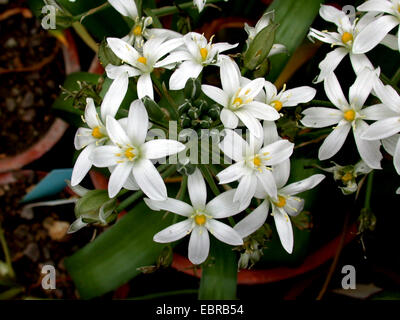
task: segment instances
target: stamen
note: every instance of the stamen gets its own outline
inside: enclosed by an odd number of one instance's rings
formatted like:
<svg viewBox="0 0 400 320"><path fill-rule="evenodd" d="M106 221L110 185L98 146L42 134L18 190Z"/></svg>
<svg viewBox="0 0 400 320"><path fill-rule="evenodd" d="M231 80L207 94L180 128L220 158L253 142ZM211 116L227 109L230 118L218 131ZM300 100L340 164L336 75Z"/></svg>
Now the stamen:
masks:
<svg viewBox="0 0 400 320"><path fill-rule="evenodd" d="M341 38L343 43L346 44L351 41L353 41L353 36L352 34L348 32L345 32L343 33Z"/></svg>
<svg viewBox="0 0 400 320"><path fill-rule="evenodd" d="M207 219L206 218L204 214L199 214L201 215L196 215L194 219L196 224L200 226L201 226L205 224Z"/></svg>
<svg viewBox="0 0 400 320"><path fill-rule="evenodd" d="M253 162L256 167L259 167L262 163L261 159L257 156L255 158L254 156Z"/></svg>
<svg viewBox="0 0 400 320"><path fill-rule="evenodd" d="M348 172L344 175L343 175L341 179L344 184L346 184L353 179L353 174L350 172Z"/></svg>
<svg viewBox="0 0 400 320"><path fill-rule="evenodd" d="M146 58L142 56L138 58L137 61L141 63L146 65L147 61L147 58Z"/></svg>
<svg viewBox="0 0 400 320"><path fill-rule="evenodd" d="M136 25L138 26L135 26L133 30L133 34L136 36L141 36L142 34L142 27L140 25Z"/></svg>
<svg viewBox="0 0 400 320"><path fill-rule="evenodd" d="M99 139L103 138L104 136L100 130L101 129L97 126L98 127L93 128L92 133L91 133L94 138Z"/></svg>
<svg viewBox="0 0 400 320"><path fill-rule="evenodd" d="M278 112L282 109L283 105L282 102L278 100L276 100L272 102L273 105L277 112L278 110Z"/></svg>
<svg viewBox="0 0 400 320"><path fill-rule="evenodd" d="M129 148L125 150L125 154L124 152L126 159L127 157L129 161L133 161L136 155L132 152L133 148Z"/></svg>
<svg viewBox="0 0 400 320"><path fill-rule="evenodd" d="M208 50L205 48L200 48L200 54L202 58L203 61L207 58L208 54Z"/></svg>
<svg viewBox="0 0 400 320"><path fill-rule="evenodd" d="M274 203L277 207L281 208L285 206L286 204L286 198L282 196L278 195L278 201Z"/></svg>
<svg viewBox="0 0 400 320"><path fill-rule="evenodd" d="M343 115L344 119L350 122L354 121L356 116L356 114L354 110L350 109L346 111L345 111Z"/></svg>

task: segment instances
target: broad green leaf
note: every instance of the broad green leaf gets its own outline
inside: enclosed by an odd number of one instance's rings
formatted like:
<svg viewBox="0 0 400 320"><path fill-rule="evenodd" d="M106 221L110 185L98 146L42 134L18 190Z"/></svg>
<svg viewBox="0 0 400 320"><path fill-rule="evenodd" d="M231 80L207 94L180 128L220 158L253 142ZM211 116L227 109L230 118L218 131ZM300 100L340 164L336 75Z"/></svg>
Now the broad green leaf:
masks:
<svg viewBox="0 0 400 320"><path fill-rule="evenodd" d="M213 238L211 241L211 245L209 257L202 267L202 276L200 284L199 295L199 300L229 300L236 299L237 279L237 272L238 264L236 253L232 250L232 246L227 245Z"/></svg>
<svg viewBox="0 0 400 320"><path fill-rule="evenodd" d="M284 44L286 47L289 55L282 54L271 57L271 71L268 76L268 80L275 81L286 64L290 57L305 38L309 30L311 24L317 15L321 4L324 0L286 0L284 1L276 0L268 7L268 11L273 10L275 11L275 18L274 22L280 24L276 32L275 43Z"/></svg>
<svg viewBox="0 0 400 320"><path fill-rule="evenodd" d="M173 215L169 214L163 218L163 214L159 212L154 212L147 208L144 202L141 202L113 226L108 230L102 234L93 242L87 245L72 256L66 259L65 264L80 294L83 299L89 299L100 296L117 288L141 273L137 268L154 264L164 247L164 245L153 242L153 235L171 224Z"/></svg>

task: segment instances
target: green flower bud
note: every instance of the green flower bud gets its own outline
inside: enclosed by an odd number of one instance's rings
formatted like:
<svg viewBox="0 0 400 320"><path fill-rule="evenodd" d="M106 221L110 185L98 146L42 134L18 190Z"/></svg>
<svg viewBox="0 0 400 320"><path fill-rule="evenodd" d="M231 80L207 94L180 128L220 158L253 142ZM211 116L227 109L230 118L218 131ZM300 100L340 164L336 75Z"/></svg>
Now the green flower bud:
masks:
<svg viewBox="0 0 400 320"><path fill-rule="evenodd" d="M161 121L165 120L165 115L164 113L158 104L153 100L147 96L145 96L142 100L145 106L149 116L151 119Z"/></svg>
<svg viewBox="0 0 400 320"><path fill-rule="evenodd" d="M218 105L215 104L211 106L207 113L214 121L218 119L219 119L220 115L220 107L219 109Z"/></svg>
<svg viewBox="0 0 400 320"><path fill-rule="evenodd" d="M86 193L83 197L78 200L75 206L75 212L76 218L82 218L84 222L89 223L100 222L104 224L108 223L107 219L116 207L116 199L109 199L107 190L91 190Z"/></svg>
<svg viewBox="0 0 400 320"><path fill-rule="evenodd" d="M206 101L202 99L199 99L194 102L194 106L198 108L201 114L203 114L207 113L210 107Z"/></svg>
<svg viewBox="0 0 400 320"><path fill-rule="evenodd" d="M212 117L207 116L203 116L199 123L200 128L205 129L206 129L210 128L213 122L214 121L210 118Z"/></svg>
<svg viewBox="0 0 400 320"><path fill-rule="evenodd" d="M108 64L117 65L121 65L121 59L118 58L110 48L107 43L105 38L103 39L100 44L98 52L98 57L100 61L103 66L107 66Z"/></svg>
<svg viewBox="0 0 400 320"><path fill-rule="evenodd" d="M189 162L184 164L185 163L182 163L178 162L177 167L177 172L181 174L182 175L190 175L194 173L196 168L197 167Z"/></svg>
<svg viewBox="0 0 400 320"><path fill-rule="evenodd" d="M201 83L199 79L193 78L189 78L186 83L185 86L184 91L184 95L186 99L194 100L198 98L201 92Z"/></svg>
<svg viewBox="0 0 400 320"><path fill-rule="evenodd" d="M190 107L191 109L192 105L191 105L190 101L186 100L183 104L178 107L178 111L179 115L181 115L186 114Z"/></svg>
<svg viewBox="0 0 400 320"><path fill-rule="evenodd" d="M182 115L180 118L180 124L182 128L187 128L191 126L191 119L186 115Z"/></svg>
<svg viewBox="0 0 400 320"><path fill-rule="evenodd" d="M193 120L195 120L199 118L200 114L199 110L195 107L192 107L188 110L187 115Z"/></svg>

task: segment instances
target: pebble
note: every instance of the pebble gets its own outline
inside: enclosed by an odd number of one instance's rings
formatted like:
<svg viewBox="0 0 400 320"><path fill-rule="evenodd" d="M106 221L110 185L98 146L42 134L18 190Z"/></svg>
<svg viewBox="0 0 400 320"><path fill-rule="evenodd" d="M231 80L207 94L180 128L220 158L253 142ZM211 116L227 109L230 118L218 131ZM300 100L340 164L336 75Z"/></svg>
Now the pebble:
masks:
<svg viewBox="0 0 400 320"><path fill-rule="evenodd" d="M32 122L32 121L36 114L36 111L33 109L28 109L28 110L24 112L21 118L22 121L28 122Z"/></svg>
<svg viewBox="0 0 400 320"><path fill-rule="evenodd" d="M12 98L6 98L5 103L6 103L6 107L9 112L13 112L15 109L16 105L16 101Z"/></svg>
<svg viewBox="0 0 400 320"><path fill-rule="evenodd" d="M8 49L16 47L18 45L17 41L13 38L10 38L5 42L4 47L6 48L10 48Z"/></svg>
<svg viewBox="0 0 400 320"><path fill-rule="evenodd" d="M22 108L29 108L33 106L34 102L34 96L33 92L29 91L25 94L25 95L21 104Z"/></svg>

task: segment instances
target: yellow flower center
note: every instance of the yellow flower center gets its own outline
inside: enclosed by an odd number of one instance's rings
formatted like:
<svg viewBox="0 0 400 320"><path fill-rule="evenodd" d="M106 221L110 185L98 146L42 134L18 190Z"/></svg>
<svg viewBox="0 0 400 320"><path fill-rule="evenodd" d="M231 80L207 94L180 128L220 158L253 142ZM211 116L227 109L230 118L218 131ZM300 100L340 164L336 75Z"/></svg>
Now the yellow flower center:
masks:
<svg viewBox="0 0 400 320"><path fill-rule="evenodd" d="M343 117L344 115L344 119L350 122L355 120L356 114L354 110L350 109L350 110L345 111Z"/></svg>
<svg viewBox="0 0 400 320"><path fill-rule="evenodd" d="M208 50L205 48L200 48L200 54L202 58L202 60L205 60L207 58L208 54Z"/></svg>
<svg viewBox="0 0 400 320"><path fill-rule="evenodd" d="M146 58L142 56L138 58L137 61L143 64L146 64L147 62L147 58Z"/></svg>
<svg viewBox="0 0 400 320"><path fill-rule="evenodd" d="M101 131L99 127L95 127L94 129L93 127L92 133L91 133L94 138L99 139L103 138L104 136Z"/></svg>
<svg viewBox="0 0 400 320"><path fill-rule="evenodd" d="M239 105L243 104L243 100L239 97L236 97L233 102L233 104Z"/></svg>
<svg viewBox="0 0 400 320"><path fill-rule="evenodd" d="M350 172L348 172L344 175L343 175L341 179L344 184L345 184L352 180L353 178L353 174Z"/></svg>
<svg viewBox="0 0 400 320"><path fill-rule="evenodd" d="M204 225L206 221L206 218L204 214L199 214L201 215L196 215L194 219L196 224L200 226Z"/></svg>
<svg viewBox="0 0 400 320"><path fill-rule="evenodd" d="M133 160L135 157L136 156L133 152L133 148L129 148L125 150L125 154L124 152L126 159L127 157L129 161L133 161Z"/></svg>
<svg viewBox="0 0 400 320"><path fill-rule="evenodd" d="M282 109L283 105L281 101L277 100L273 101L272 103L274 107L278 112Z"/></svg>
<svg viewBox="0 0 400 320"><path fill-rule="evenodd" d="M353 39L353 35L352 34L348 32L344 32L342 35L342 42L346 44L350 41L354 40Z"/></svg>
<svg viewBox="0 0 400 320"><path fill-rule="evenodd" d="M278 195L278 201L276 202L275 203L276 206L280 208L284 207L286 204L286 198L282 196Z"/></svg>
<svg viewBox="0 0 400 320"><path fill-rule="evenodd" d="M133 30L133 34L136 36L141 36L142 32L142 27L140 25L136 25L138 26L135 26Z"/></svg>
<svg viewBox="0 0 400 320"><path fill-rule="evenodd" d="M255 158L254 156L253 162L256 167L259 167L262 163L262 162L260 158L261 157L256 156Z"/></svg>

